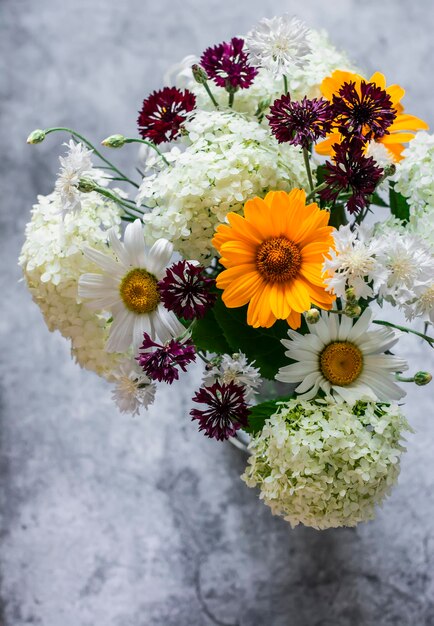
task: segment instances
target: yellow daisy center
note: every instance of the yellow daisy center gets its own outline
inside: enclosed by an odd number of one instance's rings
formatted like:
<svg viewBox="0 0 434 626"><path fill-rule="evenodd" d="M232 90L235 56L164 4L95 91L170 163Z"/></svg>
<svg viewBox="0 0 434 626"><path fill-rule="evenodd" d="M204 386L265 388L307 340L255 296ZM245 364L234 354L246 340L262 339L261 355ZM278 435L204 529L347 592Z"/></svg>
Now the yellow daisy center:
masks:
<svg viewBox="0 0 434 626"><path fill-rule="evenodd" d="M320 355L320 369L325 378L333 385L345 386L350 384L358 378L362 371L363 365L363 355L359 348L353 344L348 342L333 342L325 347Z"/></svg>
<svg viewBox="0 0 434 626"><path fill-rule="evenodd" d="M272 237L259 245L256 255L256 263L258 271L267 282L287 282L297 275L301 266L302 257L298 246L290 240L285 237Z"/></svg>
<svg viewBox="0 0 434 626"><path fill-rule="evenodd" d="M151 274L144 269L136 268L127 273L123 278L120 285L120 295L127 309L138 314L150 313L156 309L160 301L159 291L158 290L157 279Z"/></svg>

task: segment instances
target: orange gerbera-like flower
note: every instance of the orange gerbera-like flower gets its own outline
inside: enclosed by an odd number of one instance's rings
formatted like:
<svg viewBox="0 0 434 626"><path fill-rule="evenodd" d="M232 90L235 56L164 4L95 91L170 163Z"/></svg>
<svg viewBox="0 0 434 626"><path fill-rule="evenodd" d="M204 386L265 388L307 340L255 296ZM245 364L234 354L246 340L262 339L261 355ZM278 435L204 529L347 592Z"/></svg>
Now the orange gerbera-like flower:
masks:
<svg viewBox="0 0 434 626"><path fill-rule="evenodd" d="M391 125L387 129L388 133L374 141L383 144L394 161L399 161L403 158L401 154L405 147L405 144L414 138L415 131L428 129L428 125L424 121L413 115L405 114L401 101L406 91L398 85L386 86L386 80L383 74L376 72L365 82L374 84L385 91L390 97L393 108L398 113ZM336 70L331 76L324 79L321 85L321 91L324 97L332 103L334 95L338 95L340 90L345 83L354 83L360 95L360 85L365 79L358 74L346 71ZM316 145L316 150L320 155L333 155L332 145L342 142L343 136L336 131L329 134L325 140Z"/></svg>
<svg viewBox="0 0 434 626"><path fill-rule="evenodd" d="M301 326L301 313L309 309L312 304L324 309L330 309L335 297L326 292L322 276L323 257L333 245L332 227L328 226L329 212L319 209L316 203L306 204L306 195L303 190L295 189L288 194L282 191L271 192L263 199L257 197L248 201L244 207L244 217L234 213L227 214L229 224L220 224L213 239L213 245L221 254L220 262L226 269L217 276L217 287L224 290L222 298L227 308L237 308L249 303L246 322L253 327L271 327L277 319L286 319L289 325L295 329Z"/></svg>

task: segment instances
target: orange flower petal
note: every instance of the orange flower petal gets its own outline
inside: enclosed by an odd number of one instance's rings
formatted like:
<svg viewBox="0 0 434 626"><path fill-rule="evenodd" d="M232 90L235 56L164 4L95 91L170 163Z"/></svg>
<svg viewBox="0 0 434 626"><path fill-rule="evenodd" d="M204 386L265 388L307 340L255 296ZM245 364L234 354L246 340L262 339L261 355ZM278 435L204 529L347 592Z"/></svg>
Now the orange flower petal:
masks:
<svg viewBox="0 0 434 626"><path fill-rule="evenodd" d="M257 272L252 272L236 279L227 287L225 289L222 297L223 301L228 308L235 308L243 306L249 302L256 293L263 283Z"/></svg>

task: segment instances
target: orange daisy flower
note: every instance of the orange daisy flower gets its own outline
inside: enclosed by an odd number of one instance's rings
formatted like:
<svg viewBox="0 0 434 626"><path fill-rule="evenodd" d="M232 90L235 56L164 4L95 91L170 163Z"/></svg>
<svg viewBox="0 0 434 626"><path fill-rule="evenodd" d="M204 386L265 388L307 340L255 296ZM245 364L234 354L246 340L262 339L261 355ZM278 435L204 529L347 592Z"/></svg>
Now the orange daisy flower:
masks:
<svg viewBox="0 0 434 626"><path fill-rule="evenodd" d="M401 160L405 144L413 139L416 131L429 129L428 125L422 120L415 116L404 113L404 107L400 102L405 94L405 90L398 85L386 86L386 80L383 74L376 72L366 82L374 84L384 90L390 96L393 107L397 112L397 116L391 125L387 129L389 133L377 141L383 144L396 162ZM364 78L358 74L339 70L335 70L330 77L325 78L321 85L321 91L324 97L330 101L334 100L333 95L338 93L344 83L353 82L360 94L360 85ZM327 156L333 154L332 146L337 143L341 143L343 136L336 131L329 134L325 140L316 145L316 150L319 154Z"/></svg>
<svg viewBox="0 0 434 626"><path fill-rule="evenodd" d="M220 263L226 268L217 278L217 287L223 290L222 300L228 308L237 308L249 303L246 322L253 327L271 327L277 319L285 319L293 330L301 326L301 313L309 309L313 304L323 309L330 309L335 297L326 292L322 276L323 257L333 245L332 227L328 226L329 212L319 209L316 203L306 204L306 195L303 190L295 189L289 193L281 191L269 192L264 199L256 197L246 202L244 209L244 217L234 213L227 214L229 224L219 224L212 243L221 255Z"/></svg>

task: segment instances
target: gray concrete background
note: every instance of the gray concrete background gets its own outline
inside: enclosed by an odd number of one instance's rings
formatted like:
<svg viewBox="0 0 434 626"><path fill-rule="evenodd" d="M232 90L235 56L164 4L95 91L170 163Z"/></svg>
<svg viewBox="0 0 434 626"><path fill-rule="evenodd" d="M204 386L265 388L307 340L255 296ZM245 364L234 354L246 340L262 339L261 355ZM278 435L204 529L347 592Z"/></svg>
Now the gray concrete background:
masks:
<svg viewBox="0 0 434 626"><path fill-rule="evenodd" d="M320 532L300 527L294 530L271 514L239 479L245 459L232 446L206 440L187 417L189 400L200 376L199 366L169 390L163 390L148 415L133 419L117 414L104 382L72 365L65 340L49 333L19 278L16 261L29 211L36 194L52 190L61 138L54 136L38 147L28 147L24 140L32 128L67 124L98 140L114 132L133 133L140 100L152 89L160 87L163 70L183 56L248 29L259 18L288 10L307 20L311 26L328 28L337 44L351 51L352 58L368 72L378 69L407 89L407 109L434 124L432 87L434 8L431 0L344 0L300 2L211 0L123 0L0 0L1 230L1 403L0 442L1 586L0 623L4 626L211 626L343 626L434 626L433 581L434 514L433 465L434 430L431 389L409 388L407 413L416 432L411 436L398 487L374 521L356 528ZM409 358L412 369L434 365L425 345L403 338L399 352ZM133 162L127 148L119 154L120 163Z"/></svg>

